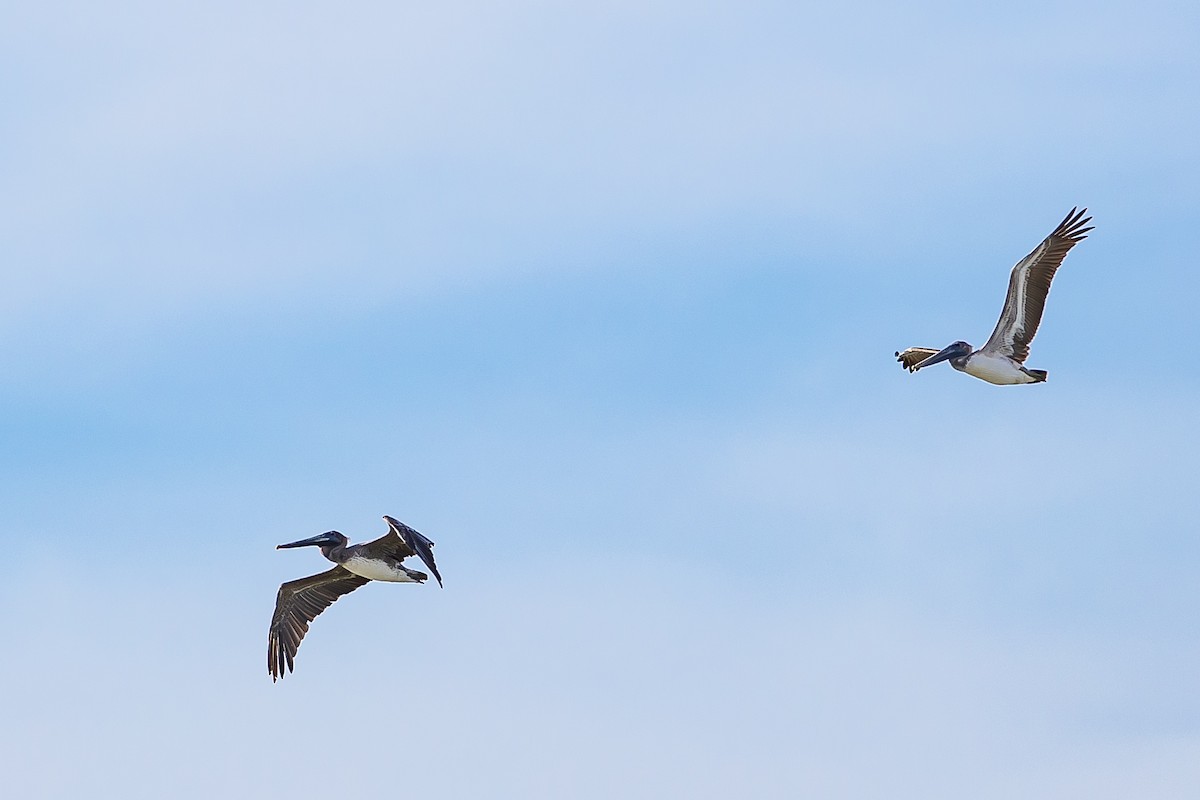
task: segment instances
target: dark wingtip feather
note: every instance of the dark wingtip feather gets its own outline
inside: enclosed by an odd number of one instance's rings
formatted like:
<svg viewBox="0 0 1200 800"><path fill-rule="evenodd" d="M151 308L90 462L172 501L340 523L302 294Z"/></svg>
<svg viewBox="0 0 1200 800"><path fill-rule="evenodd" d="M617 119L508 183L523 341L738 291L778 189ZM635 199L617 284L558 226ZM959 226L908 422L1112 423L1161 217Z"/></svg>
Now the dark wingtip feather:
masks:
<svg viewBox="0 0 1200 800"><path fill-rule="evenodd" d="M1087 208L1074 207L1055 229L1050 236L1065 239L1073 244L1083 240L1090 231L1094 230L1094 226L1084 228L1093 218L1087 215Z"/></svg>

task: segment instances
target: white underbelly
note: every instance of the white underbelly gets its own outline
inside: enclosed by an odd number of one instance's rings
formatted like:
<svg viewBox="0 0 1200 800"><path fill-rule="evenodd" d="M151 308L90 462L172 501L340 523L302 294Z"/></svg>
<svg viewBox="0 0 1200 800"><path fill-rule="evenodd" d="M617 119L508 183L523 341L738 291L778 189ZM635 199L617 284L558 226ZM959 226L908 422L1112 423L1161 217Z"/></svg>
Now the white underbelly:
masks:
<svg viewBox="0 0 1200 800"><path fill-rule="evenodd" d="M1024 384L1037 382L1036 379L1021 370L1016 363L1006 357L977 354L970 357L963 371L973 376L993 384L1002 385Z"/></svg>
<svg viewBox="0 0 1200 800"><path fill-rule="evenodd" d="M349 559L341 563L343 567L354 574L377 581L394 582L416 582L408 573L403 570L390 566L382 561L358 557Z"/></svg>

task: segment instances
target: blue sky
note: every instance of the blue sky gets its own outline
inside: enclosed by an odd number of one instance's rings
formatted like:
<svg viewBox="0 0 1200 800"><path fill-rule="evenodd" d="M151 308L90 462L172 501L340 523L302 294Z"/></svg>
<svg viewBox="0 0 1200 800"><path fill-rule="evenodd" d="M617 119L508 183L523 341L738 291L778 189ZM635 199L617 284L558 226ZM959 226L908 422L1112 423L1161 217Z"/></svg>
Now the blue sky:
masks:
<svg viewBox="0 0 1200 800"><path fill-rule="evenodd" d="M1200 383L1185 354L1197 334L1194 219L1199 181L1200 16L1191 3L1018 3L983 11L949 3L808 8L789 3L531 3L178 5L29 3L0 25L0 237L5 251L0 310L0 498L5 556L0 744L23 796L154 798L395 791L451 797L1194 797L1200 789L1200 703L1198 690ZM273 547L335 527L357 541L382 535L387 512L434 538L447 588L371 585L316 620L291 676L274 686L265 673L265 632L278 583L325 569L317 553ZM1076 204L1091 208L1097 230L1065 260L1028 365L1050 371L1048 384L1000 389L942 368L908 376L891 359L896 348L985 341L998 315L1009 269ZM372 772L347 768L351 753L374 763Z"/></svg>

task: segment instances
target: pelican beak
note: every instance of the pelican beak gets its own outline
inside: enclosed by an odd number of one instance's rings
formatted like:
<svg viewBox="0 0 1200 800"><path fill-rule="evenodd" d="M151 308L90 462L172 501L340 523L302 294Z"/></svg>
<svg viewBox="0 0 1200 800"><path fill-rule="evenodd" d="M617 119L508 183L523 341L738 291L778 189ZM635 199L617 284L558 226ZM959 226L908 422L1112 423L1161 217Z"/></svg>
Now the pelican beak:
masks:
<svg viewBox="0 0 1200 800"><path fill-rule="evenodd" d="M329 533L323 533L316 536L290 543L278 545L276 549L286 549L307 546L328 544L332 541Z"/></svg>
<svg viewBox="0 0 1200 800"><path fill-rule="evenodd" d="M916 371L950 359L962 355L961 347L957 343L948 346L937 353L927 358L916 365L913 371Z"/></svg>

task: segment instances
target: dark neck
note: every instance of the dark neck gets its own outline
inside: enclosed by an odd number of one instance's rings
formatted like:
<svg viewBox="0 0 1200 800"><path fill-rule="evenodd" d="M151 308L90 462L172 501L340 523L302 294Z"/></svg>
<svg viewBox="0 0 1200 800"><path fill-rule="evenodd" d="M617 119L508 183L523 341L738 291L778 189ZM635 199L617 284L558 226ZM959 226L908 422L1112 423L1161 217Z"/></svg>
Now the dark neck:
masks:
<svg viewBox="0 0 1200 800"><path fill-rule="evenodd" d="M321 545L320 549L324 557L335 563L341 563L345 547L345 542L341 542L334 544Z"/></svg>

